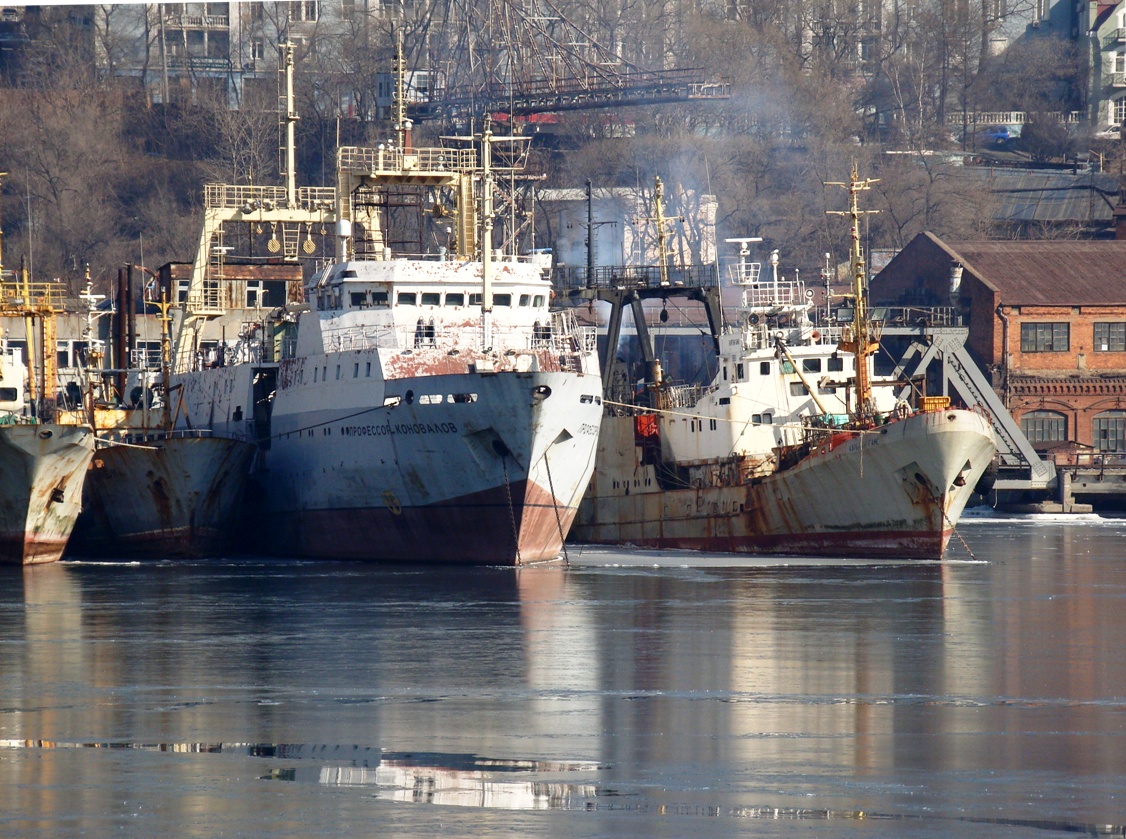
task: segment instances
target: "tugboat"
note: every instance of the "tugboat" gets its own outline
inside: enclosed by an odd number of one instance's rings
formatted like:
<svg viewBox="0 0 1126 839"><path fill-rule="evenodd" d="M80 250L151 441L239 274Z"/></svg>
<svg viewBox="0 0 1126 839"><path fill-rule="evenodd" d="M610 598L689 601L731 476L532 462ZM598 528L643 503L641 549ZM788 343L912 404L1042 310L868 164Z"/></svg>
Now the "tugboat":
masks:
<svg viewBox="0 0 1126 839"><path fill-rule="evenodd" d="M648 374L639 395L626 392L608 394L593 478L570 537L577 542L755 554L940 559L965 506L994 458L996 448L989 419L981 411L953 408L945 396L897 400L891 382L874 382L873 357L879 342L867 306L864 261L860 248L858 194L871 186L854 172L847 187L851 222L852 303L849 322L818 325L811 320L812 298L800 280L780 277L777 251L771 255L771 277L763 278L760 264L749 261L749 239L743 239L731 280L743 290L738 322L726 329L713 329L718 358L717 374L707 387L676 386L664 380L659 360L647 348ZM711 323L721 322L716 284L687 290L707 304ZM663 280L663 286L626 290L633 299L661 299L678 291ZM589 289L585 294L621 303L622 290Z"/></svg>
<svg viewBox="0 0 1126 839"><path fill-rule="evenodd" d="M594 330L578 326L572 311L551 311L551 285L536 262L516 256L516 231L495 251L493 189L497 172L513 177L523 166L524 139L494 137L488 127L478 136L431 148L413 147L400 74L397 142L376 148L345 147L338 150L336 191L329 204L293 183L240 204L240 187L209 187L208 213L182 328L175 375L183 399L177 427L206 428L215 436L256 442L260 451L250 498L257 547L272 553L338 559L517 565L558 557L593 468L603 408ZM219 366L200 367L191 349L210 282L207 268L225 219L283 225L311 218L336 225L336 257L316 271L306 285L306 305L279 307L265 322L239 331L245 336ZM449 219L440 247L395 253L390 218L393 206L431 206L430 219ZM493 162L497 147L506 149L501 166Z"/></svg>
<svg viewBox="0 0 1126 839"><path fill-rule="evenodd" d="M57 423L55 331L55 316L61 309L58 284L30 282L25 269L18 276L0 271L0 315L25 318L27 361L20 357L20 350L5 343L0 350L0 564L27 565L57 561L62 556L80 509L83 480L94 449L94 433L90 425L70 425Z"/></svg>

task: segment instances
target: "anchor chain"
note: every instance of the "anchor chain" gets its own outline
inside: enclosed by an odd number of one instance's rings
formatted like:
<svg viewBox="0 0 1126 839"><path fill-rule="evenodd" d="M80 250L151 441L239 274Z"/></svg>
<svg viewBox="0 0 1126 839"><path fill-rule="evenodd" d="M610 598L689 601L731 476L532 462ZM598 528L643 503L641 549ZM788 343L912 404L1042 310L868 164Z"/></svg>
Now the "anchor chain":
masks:
<svg viewBox="0 0 1126 839"><path fill-rule="evenodd" d="M523 565L519 544L519 537L516 522L510 484L507 468L507 456L502 454L502 467L504 475L505 488L513 536L516 553L517 565Z"/></svg>

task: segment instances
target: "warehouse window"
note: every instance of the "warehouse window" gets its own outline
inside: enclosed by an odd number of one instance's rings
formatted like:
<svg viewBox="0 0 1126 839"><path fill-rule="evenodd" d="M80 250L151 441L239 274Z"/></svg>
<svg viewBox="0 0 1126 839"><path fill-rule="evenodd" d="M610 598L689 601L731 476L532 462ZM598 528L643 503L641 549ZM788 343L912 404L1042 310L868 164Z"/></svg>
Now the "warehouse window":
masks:
<svg viewBox="0 0 1126 839"><path fill-rule="evenodd" d="M1121 452L1126 451L1126 411L1118 410L1113 410L1098 414L1094 418L1093 422L1094 442L1096 449L1102 452Z"/></svg>
<svg viewBox="0 0 1126 839"><path fill-rule="evenodd" d="M1067 352L1069 348L1069 323L1021 323L1021 352Z"/></svg>
<svg viewBox="0 0 1126 839"><path fill-rule="evenodd" d="M1094 351L1122 352L1126 351L1126 322L1095 322L1094 327Z"/></svg>
<svg viewBox="0 0 1126 839"><path fill-rule="evenodd" d="M1046 444L1062 442L1067 441L1067 419L1064 414L1053 411L1038 410L1026 413L1021 419L1021 429L1026 438L1032 443L1034 447L1041 448Z"/></svg>

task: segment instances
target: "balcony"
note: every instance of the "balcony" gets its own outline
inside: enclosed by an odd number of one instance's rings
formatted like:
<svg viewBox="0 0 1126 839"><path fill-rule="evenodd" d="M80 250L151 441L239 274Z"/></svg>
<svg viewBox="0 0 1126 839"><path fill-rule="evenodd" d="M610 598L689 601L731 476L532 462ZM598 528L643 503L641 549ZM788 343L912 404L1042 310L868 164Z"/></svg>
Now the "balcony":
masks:
<svg viewBox="0 0 1126 839"><path fill-rule="evenodd" d="M1104 77L1104 83L1107 87L1116 88L1126 88L1126 72L1116 72L1107 74Z"/></svg>
<svg viewBox="0 0 1126 839"><path fill-rule="evenodd" d="M182 29L228 29L230 24L230 16L171 14L164 14L164 26Z"/></svg>
<svg viewBox="0 0 1126 839"><path fill-rule="evenodd" d="M168 58L168 68L172 70L188 70L198 72L218 72L227 73L231 68L231 63L227 57L216 57L170 54Z"/></svg>

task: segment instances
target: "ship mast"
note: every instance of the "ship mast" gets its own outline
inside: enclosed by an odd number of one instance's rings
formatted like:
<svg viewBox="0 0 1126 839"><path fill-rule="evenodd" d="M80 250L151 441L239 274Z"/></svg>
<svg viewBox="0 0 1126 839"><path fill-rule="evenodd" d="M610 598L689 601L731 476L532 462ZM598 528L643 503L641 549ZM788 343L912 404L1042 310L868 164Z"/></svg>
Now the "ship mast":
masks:
<svg viewBox="0 0 1126 839"><path fill-rule="evenodd" d="M869 189L878 179L859 180L856 162L854 162L849 183L827 182L826 186L838 186L849 190L849 209L845 211L826 211L830 215L849 215L851 222L851 242L850 257L853 285L854 311L852 327L845 335L839 346L844 351L853 353L855 358L855 401L854 420L860 422L872 419L874 412L871 396L870 373L867 358L878 350L878 343L873 341L866 296L866 274L864 258L860 244L859 219L861 215L874 214L879 210L858 210L858 194Z"/></svg>
<svg viewBox="0 0 1126 839"><path fill-rule="evenodd" d="M287 38L286 42L280 45L284 73L286 105L285 122L285 146L286 192L287 207L294 209L297 205L295 132L297 122L299 118L295 107L294 84L294 44Z"/></svg>
<svg viewBox="0 0 1126 839"><path fill-rule="evenodd" d="M655 205L658 247L660 286L669 286L667 259L665 220L663 210L663 185L661 180L658 176L655 180Z"/></svg>

